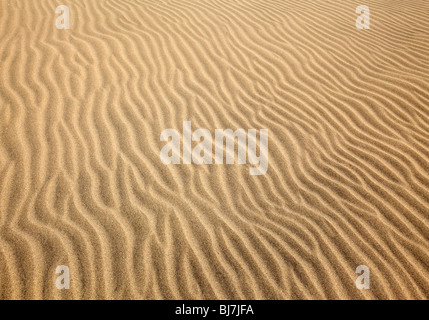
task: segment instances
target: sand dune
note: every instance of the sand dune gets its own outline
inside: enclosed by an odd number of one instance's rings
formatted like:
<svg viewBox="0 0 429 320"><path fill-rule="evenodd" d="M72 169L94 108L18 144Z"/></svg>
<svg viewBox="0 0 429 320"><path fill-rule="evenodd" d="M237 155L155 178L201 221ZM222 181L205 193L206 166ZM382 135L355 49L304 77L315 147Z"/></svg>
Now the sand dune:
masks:
<svg viewBox="0 0 429 320"><path fill-rule="evenodd" d="M429 299L429 1L380 1L266 0L262 1L204 0L200 1L86 0L63 1L0 0L0 299ZM160 133L167 128L181 129L184 120L192 121L193 128L269 129L269 169L266 175L249 176L249 165L164 165L160 160ZM357 30L355 8L362 3L371 9L371 30ZM355 285L357 265L367 265L371 271L371 290L358 290ZM55 8L63 3L70 8L70 30L57 30ZM58 290L55 284L59 264L70 267L71 290Z"/></svg>

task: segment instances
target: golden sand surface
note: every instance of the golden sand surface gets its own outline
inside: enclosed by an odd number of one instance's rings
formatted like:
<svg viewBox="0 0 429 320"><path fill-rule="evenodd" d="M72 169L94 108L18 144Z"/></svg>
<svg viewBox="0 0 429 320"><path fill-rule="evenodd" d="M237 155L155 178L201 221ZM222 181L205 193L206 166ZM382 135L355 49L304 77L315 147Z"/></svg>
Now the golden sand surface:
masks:
<svg viewBox="0 0 429 320"><path fill-rule="evenodd" d="M0 0L0 299L429 299L429 1L277 0ZM192 129L269 129L269 168L265 175L249 176L249 165L164 165L160 160L161 132L169 127L182 131L183 121L192 121ZM355 269L361 264L370 267L370 290L357 290ZM356 6L363 4L370 8L370 30L356 29ZM71 289L56 289L56 267L63 264L70 268ZM70 10L70 30L56 29L57 6L66 5Z"/></svg>

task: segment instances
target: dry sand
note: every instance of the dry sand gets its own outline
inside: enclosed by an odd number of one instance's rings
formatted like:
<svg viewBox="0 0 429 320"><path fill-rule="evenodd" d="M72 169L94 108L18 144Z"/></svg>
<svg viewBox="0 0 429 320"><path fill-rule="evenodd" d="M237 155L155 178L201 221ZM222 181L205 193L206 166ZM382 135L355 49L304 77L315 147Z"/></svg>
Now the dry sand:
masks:
<svg viewBox="0 0 429 320"><path fill-rule="evenodd" d="M0 0L0 299L118 299L122 298L165 299L429 299L429 1L273 0L250 1L214 0L193 1L85 0ZM269 168L266 175L250 176L247 165L163 165L160 160L160 133L167 128L181 128L184 120L192 121L193 128L269 129ZM355 8L362 3L370 7L371 30L357 30ZM55 7L62 4L70 6L71 30L57 30ZM366 264L371 270L371 290L357 290L355 268ZM56 290L56 266L70 266L71 290Z"/></svg>

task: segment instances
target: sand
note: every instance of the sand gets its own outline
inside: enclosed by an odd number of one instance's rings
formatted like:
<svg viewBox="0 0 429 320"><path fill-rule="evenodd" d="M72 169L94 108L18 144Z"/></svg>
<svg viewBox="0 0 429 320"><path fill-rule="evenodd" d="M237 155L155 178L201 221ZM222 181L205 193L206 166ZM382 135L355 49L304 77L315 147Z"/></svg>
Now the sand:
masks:
<svg viewBox="0 0 429 320"><path fill-rule="evenodd" d="M0 0L0 299L429 299L429 2L415 0L393 1L309 0L261 1L203 0L199 1L87 0L64 1ZM250 176L249 165L164 165L160 159L160 133L169 127L181 130L183 121L192 121L193 128L269 129L269 167L266 175ZM63 4L70 8L70 30L57 30L55 8ZM370 290L357 290L355 269L361 264L370 268ZM370 30L360 30L355 27L357 5L370 7ZM55 286L59 264L70 268L71 289L59 290Z"/></svg>

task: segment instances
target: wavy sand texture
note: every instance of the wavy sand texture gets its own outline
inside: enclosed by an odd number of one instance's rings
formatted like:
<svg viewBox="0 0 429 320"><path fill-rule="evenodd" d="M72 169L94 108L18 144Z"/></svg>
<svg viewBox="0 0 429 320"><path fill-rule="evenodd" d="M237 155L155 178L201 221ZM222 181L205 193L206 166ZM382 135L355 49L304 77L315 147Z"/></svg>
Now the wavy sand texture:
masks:
<svg viewBox="0 0 429 320"><path fill-rule="evenodd" d="M0 299L118 299L122 298L167 299L266 299L347 299L429 298L429 1L424 1L278 0L187 0L149 1L137 0L0 0ZM166 166L160 162L160 134L165 128L182 128L182 121L191 119L193 128L269 128L269 170L264 176L249 176L248 165L194 165ZM371 10L371 30L357 30L355 7L365 3ZM371 269L371 290L356 290L356 266L364 264ZM68 265L71 272L71 290L56 290L56 266ZM70 7L71 30L57 30L55 7L62 4Z"/></svg>

